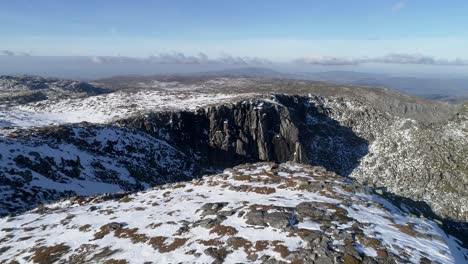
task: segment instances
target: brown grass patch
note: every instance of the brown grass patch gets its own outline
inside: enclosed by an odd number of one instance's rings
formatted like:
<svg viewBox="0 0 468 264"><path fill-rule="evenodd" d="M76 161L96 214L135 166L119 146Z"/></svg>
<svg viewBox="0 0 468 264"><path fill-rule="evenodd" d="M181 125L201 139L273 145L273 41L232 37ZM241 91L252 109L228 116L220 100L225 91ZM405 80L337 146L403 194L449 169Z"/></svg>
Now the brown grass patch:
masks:
<svg viewBox="0 0 468 264"><path fill-rule="evenodd" d="M234 180L241 181L247 181L251 182L252 181L252 177L251 175L241 174L239 175L234 175Z"/></svg>
<svg viewBox="0 0 468 264"><path fill-rule="evenodd" d="M302 259L298 259L296 258L292 260L291 259L291 264L304 264L304 261Z"/></svg>
<svg viewBox="0 0 468 264"><path fill-rule="evenodd" d="M265 212L274 208L274 206L270 205L252 204L254 205L250 205L249 208L250 210L254 210L265 211Z"/></svg>
<svg viewBox="0 0 468 264"><path fill-rule="evenodd" d="M382 245L380 241L378 239L366 237L364 236L362 237L360 237L360 242L366 247L370 247L376 250L382 247Z"/></svg>
<svg viewBox="0 0 468 264"><path fill-rule="evenodd" d="M355 187L353 187L349 185L344 185L340 187L345 191L349 193L354 193L356 192L354 188Z"/></svg>
<svg viewBox="0 0 468 264"><path fill-rule="evenodd" d="M224 182L217 180L210 180L212 181L208 181L207 184L208 186L212 187L219 186L224 184Z"/></svg>
<svg viewBox="0 0 468 264"><path fill-rule="evenodd" d="M229 246L230 246L235 250L239 249L240 248L244 248L244 252L245 250L246 254L253 245L250 241L241 237L233 237L229 239L228 240L227 242Z"/></svg>
<svg viewBox="0 0 468 264"><path fill-rule="evenodd" d="M128 195L124 197L119 200L120 203L127 203L133 200L134 199L130 198Z"/></svg>
<svg viewBox="0 0 468 264"><path fill-rule="evenodd" d="M137 234L138 228L129 229L127 228L122 228L120 229L115 230L114 235L115 237L122 238L127 238L131 239L132 243L144 243L150 239L144 234Z"/></svg>
<svg viewBox="0 0 468 264"><path fill-rule="evenodd" d="M241 185L239 190L243 192L254 192L260 194L271 194L276 192L276 190L275 188L267 187L255 187L248 185Z"/></svg>
<svg viewBox="0 0 468 264"><path fill-rule="evenodd" d="M100 251L93 255L91 259L90 258L90 262L94 262L101 263L103 259L109 257L114 254L119 252L122 250L111 250L109 246L102 248ZM89 245L92 247L94 247L94 245Z"/></svg>
<svg viewBox="0 0 468 264"><path fill-rule="evenodd" d="M285 246L280 244L283 242L276 240L272 242L272 243L274 247L273 248L274 251L279 253L283 259L284 258L291 254L290 253L289 249Z"/></svg>
<svg viewBox="0 0 468 264"><path fill-rule="evenodd" d="M97 211L101 214L104 214L109 215L114 214L114 211L111 209L103 209L105 210L101 210Z"/></svg>
<svg viewBox="0 0 468 264"><path fill-rule="evenodd" d="M267 249L268 245L269 245L269 241L265 240L259 240L258 242L257 240L254 247L256 251L262 251L266 249Z"/></svg>
<svg viewBox="0 0 468 264"><path fill-rule="evenodd" d="M319 194L325 197L331 198L333 199L342 200L343 197L336 193L330 186L326 186L324 190L319 191Z"/></svg>
<svg viewBox="0 0 468 264"><path fill-rule="evenodd" d="M152 223L148 225L147 224L147 228L151 228L154 229L161 226L163 223Z"/></svg>
<svg viewBox="0 0 468 264"><path fill-rule="evenodd" d="M237 250L243 247L243 251L247 254L247 259L250 261L255 261L257 260L259 256L255 251L256 251L254 247L253 246L252 242L244 238L240 237L233 237L227 240L227 244L235 250Z"/></svg>
<svg viewBox="0 0 468 264"><path fill-rule="evenodd" d="M63 255L67 253L70 248L70 247L62 243L57 245L46 247L48 246L43 246L31 249L31 252L33 252L31 259L34 263L45 264L53 263L54 262L58 261L61 257Z"/></svg>
<svg viewBox="0 0 468 264"><path fill-rule="evenodd" d="M65 218L60 221L60 222L62 225L66 225L76 216L73 214L68 214Z"/></svg>
<svg viewBox="0 0 468 264"><path fill-rule="evenodd" d="M96 250L99 246L94 244L81 244L79 247L74 250L74 254L70 255L67 259L68 264L69 263L86 263L88 256ZM88 260L89 263L92 260Z"/></svg>
<svg viewBox="0 0 468 264"><path fill-rule="evenodd" d="M421 235L413 229L414 225L415 224L410 222L405 225L392 224L390 225L396 228L400 231L404 233L413 237L416 237Z"/></svg>
<svg viewBox="0 0 468 264"><path fill-rule="evenodd" d="M268 184L278 184L282 182L284 178L280 176L267 175L271 177L268 178L263 180L263 183Z"/></svg>
<svg viewBox="0 0 468 264"><path fill-rule="evenodd" d="M239 232L234 228L235 227L220 225L216 225L211 229L209 233L211 234L214 233L218 234L219 236L223 236L227 235L228 236L232 236Z"/></svg>
<svg viewBox="0 0 468 264"><path fill-rule="evenodd" d="M224 244L224 242L222 242L216 239L211 239L209 240L197 240L198 243L205 246L220 246Z"/></svg>
<svg viewBox="0 0 468 264"><path fill-rule="evenodd" d="M103 263L106 264L127 264L128 262L127 260L123 259L111 259L107 260Z"/></svg>
<svg viewBox="0 0 468 264"><path fill-rule="evenodd" d="M380 258L387 258L388 256L388 254L386 250L379 249L378 251L377 249L377 257Z"/></svg>
<svg viewBox="0 0 468 264"><path fill-rule="evenodd" d="M383 218L393 223L395 223L395 220L392 218L387 216L383 216Z"/></svg>
<svg viewBox="0 0 468 264"><path fill-rule="evenodd" d="M361 262L357 259L354 257L350 255L345 255L343 258L343 264L360 264Z"/></svg>
<svg viewBox="0 0 468 264"><path fill-rule="evenodd" d="M111 223L104 225L100 227L100 231L94 234L94 239L101 239L105 236L107 235L112 231L116 230L121 229L121 225L117 223Z"/></svg>
<svg viewBox="0 0 468 264"><path fill-rule="evenodd" d="M173 251L178 248L183 246L186 242L189 239L185 238L175 238L173 242L167 245L163 243L167 240L167 237L158 236L150 239L149 243L153 248L157 249L161 253L165 253Z"/></svg>
<svg viewBox="0 0 468 264"><path fill-rule="evenodd" d="M84 225L79 227L78 230L81 232L89 232L90 230L91 225L90 224L86 224Z"/></svg>
<svg viewBox="0 0 468 264"><path fill-rule="evenodd" d="M187 242L188 238L175 238L173 242L171 244L162 246L163 247L159 248L159 252L164 253L170 252L175 250L185 245L185 242Z"/></svg>
<svg viewBox="0 0 468 264"><path fill-rule="evenodd" d="M298 186L298 182L295 180L290 178L286 178L285 181L285 183L283 184L285 184L287 188L293 188L297 186ZM301 184L303 183L299 184L299 187Z"/></svg>
<svg viewBox="0 0 468 264"><path fill-rule="evenodd" d="M168 237L156 236L158 237L154 237L150 239L149 244L154 247L152 248L159 249L164 243L164 242L167 238Z"/></svg>

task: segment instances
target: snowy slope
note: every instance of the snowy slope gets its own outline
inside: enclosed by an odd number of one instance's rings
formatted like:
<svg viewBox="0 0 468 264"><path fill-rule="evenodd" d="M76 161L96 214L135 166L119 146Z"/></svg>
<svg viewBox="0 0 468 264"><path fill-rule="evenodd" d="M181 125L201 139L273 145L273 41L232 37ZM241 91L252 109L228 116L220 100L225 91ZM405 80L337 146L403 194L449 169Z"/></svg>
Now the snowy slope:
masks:
<svg viewBox="0 0 468 264"><path fill-rule="evenodd" d="M26 130L14 138L10 137L0 137L0 214L11 213L24 210L38 203L53 201L62 197L69 197L73 195L89 195L122 191L133 191L140 190L156 184L191 179L194 167L186 158L185 155L163 141L152 137L147 134L134 130L112 126L68 126L44 128L40 130Z"/></svg>
<svg viewBox="0 0 468 264"><path fill-rule="evenodd" d="M211 94L192 92L174 92L154 90L142 90L134 92L124 91L84 98L77 98L49 101L43 101L10 107L0 107L0 134L2 128L13 126L18 127L44 126L52 124L79 123L84 121L94 123L106 123L114 119L122 118L142 112L153 111L176 110L193 110L199 107L217 103L222 103L234 98L239 98L241 95L229 94Z"/></svg>
<svg viewBox="0 0 468 264"><path fill-rule="evenodd" d="M460 248L456 240L442 231L435 222L406 214L368 189L344 179L321 168L291 163L276 165L267 162L249 165L242 165L218 175L208 176L189 182L165 185L128 196L118 195L71 199L45 206L24 214L0 219L0 260L24 263L53 263L57 262L92 263L209 263L213 262L238 263L314 263L377 263L429 263L467 263L467 249Z"/></svg>

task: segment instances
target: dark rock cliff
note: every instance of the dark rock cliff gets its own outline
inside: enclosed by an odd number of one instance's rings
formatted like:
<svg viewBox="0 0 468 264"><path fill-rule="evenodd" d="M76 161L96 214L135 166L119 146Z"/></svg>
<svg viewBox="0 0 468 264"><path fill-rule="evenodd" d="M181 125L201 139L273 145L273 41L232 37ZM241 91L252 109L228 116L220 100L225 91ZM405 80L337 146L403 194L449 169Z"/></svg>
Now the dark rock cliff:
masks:
<svg viewBox="0 0 468 264"><path fill-rule="evenodd" d="M203 166L215 168L224 168L247 162L266 161L284 162L289 161L308 163L308 158L305 152L306 140L300 130L306 129L306 118L309 110L304 97L276 96L276 102L266 103L262 100L247 101L230 104L213 106L193 112L186 111L153 113L138 117L117 121L120 125L137 128L149 133L154 136L165 140L170 144L189 154Z"/></svg>
<svg viewBox="0 0 468 264"><path fill-rule="evenodd" d="M445 126L448 130L428 129L426 125L410 119L397 117L359 100L327 99L322 97L285 95L276 94L268 97L207 107L193 112L186 111L153 113L134 117L118 121L119 125L136 128L164 140L193 159L196 164L205 169L222 169L247 162L268 161L280 162L293 161L320 166L344 176L350 176L377 187L385 188L389 192L418 201L427 202L436 213L443 216L464 221L467 213L464 204L466 197L464 189L465 181L463 159L465 139L459 136L463 134L460 124L450 122L439 126ZM447 155L459 157L446 166L438 166L437 160L440 155ZM461 146L452 148L442 138L455 136ZM439 149L438 153L427 151L409 151L413 148L421 148L425 146L433 146ZM431 175L444 175L448 173L451 177L438 177L434 180ZM448 166L458 169L448 170Z"/></svg>
<svg viewBox="0 0 468 264"><path fill-rule="evenodd" d="M175 112L158 112L118 121L119 125L140 129L157 138L163 139L173 146L192 157L202 167L216 169L229 167L248 162L268 161L281 162L291 161L322 166L342 174L349 173L350 169L357 165L358 159L364 155L367 142L357 136L348 128L342 126L319 111L315 105L309 103L309 97L299 96L274 95L271 99L257 99L229 104L212 106L192 112L187 111ZM338 137L341 143L339 150L333 142L318 142L322 137L327 135L334 138ZM347 158L338 158L340 152L344 151L352 152ZM354 151L357 145L362 151ZM337 165L338 160L344 161Z"/></svg>

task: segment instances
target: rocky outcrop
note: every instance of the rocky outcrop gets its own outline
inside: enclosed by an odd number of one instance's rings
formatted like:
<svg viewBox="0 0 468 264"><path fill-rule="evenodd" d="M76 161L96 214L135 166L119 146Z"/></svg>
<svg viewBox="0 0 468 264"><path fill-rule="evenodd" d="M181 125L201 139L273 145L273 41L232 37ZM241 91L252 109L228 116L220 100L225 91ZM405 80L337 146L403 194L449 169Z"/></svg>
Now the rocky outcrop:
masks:
<svg viewBox="0 0 468 264"><path fill-rule="evenodd" d="M372 186L385 188L388 192L427 204L438 215L464 222L468 221L468 166L468 129L468 121L466 107L460 107L458 112L444 122L427 123L408 118L403 118L384 112L372 107L366 102L347 100L340 98L323 98L317 97L312 99L314 104L321 105L328 116L343 125L350 127L355 134L369 142L368 153L361 158L358 165L348 175Z"/></svg>
<svg viewBox="0 0 468 264"><path fill-rule="evenodd" d="M38 101L47 100L47 96L42 92L38 91L21 91L23 92L18 92L10 94L6 94L0 95L0 104L15 102L19 104L25 104Z"/></svg>
<svg viewBox="0 0 468 264"><path fill-rule="evenodd" d="M436 214L461 221L467 221L466 195L466 147L467 143L465 113L460 113L448 121L429 124L391 114L364 101L347 99L336 97L329 98L312 96L290 96L277 94L273 96L208 107L192 112L172 112L154 113L118 121L120 125L137 128L166 141L191 157L203 168L224 168L248 162L265 161L285 162L294 161L324 167L341 175L354 177L365 183L384 188L391 193L417 201L427 203Z"/></svg>
<svg viewBox="0 0 468 264"><path fill-rule="evenodd" d="M77 81L52 78L48 78L36 76L22 75L12 76L6 75L4 76L0 76L0 104L6 104L11 105L20 104L25 104L49 99L53 100L71 98L79 98L101 94L110 93L111 90L104 88L94 86L88 83Z"/></svg>
<svg viewBox="0 0 468 264"><path fill-rule="evenodd" d="M49 263L144 263L156 260L160 263L316 263L465 263L468 256L468 250L440 228L435 221L409 214L388 202L370 188L320 168L296 163L275 164L271 163L257 163L238 166L220 173L185 182L161 185L143 192L110 196L76 197L51 205L47 205L14 217L0 218L0 229L2 233L0 262L13 262L17 261ZM134 254L141 251L145 254Z"/></svg>
<svg viewBox="0 0 468 264"><path fill-rule="evenodd" d="M248 162L263 161L272 161L279 162L294 161L304 163L309 163L306 148L308 140L301 131L307 130L307 116L310 111L306 97L275 95L274 100L258 99L208 107L193 112L189 111L171 112L158 112L118 121L118 124L129 127L138 128L158 138L164 139L170 144L190 155L204 167L224 168Z"/></svg>

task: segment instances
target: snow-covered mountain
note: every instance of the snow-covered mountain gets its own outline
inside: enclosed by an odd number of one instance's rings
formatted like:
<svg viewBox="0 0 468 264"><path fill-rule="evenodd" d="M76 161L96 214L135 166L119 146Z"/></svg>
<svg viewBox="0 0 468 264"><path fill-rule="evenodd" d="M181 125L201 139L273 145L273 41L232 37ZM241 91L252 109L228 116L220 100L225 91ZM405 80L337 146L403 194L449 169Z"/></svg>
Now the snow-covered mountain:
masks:
<svg viewBox="0 0 468 264"><path fill-rule="evenodd" d="M193 200L203 198L214 201L219 193L225 193L229 203L256 196L251 187L228 195L229 187L237 181L227 181L215 191L207 187L205 196L193 197L184 193L153 205L147 201L164 198L164 193L150 188L163 184L184 182L204 175L202 188L214 179L232 177L228 172L212 177L207 176L237 165L262 161L281 163L293 161L296 165L252 165L250 169L285 177L282 181L297 181L304 174L311 177L316 173L356 187L365 194L351 193L352 198L337 202L358 225L375 228L370 235L381 243L387 257L376 261L423 262L432 259L441 263L451 263L464 257L459 254L467 247L468 227L468 177L468 105L452 105L422 100L386 90L366 87L344 87L314 82L275 79L201 76L121 77L81 85L101 88L102 93L54 93L76 84L56 79L22 76L3 79L35 83L29 90L55 91L40 100L27 101L8 99L0 105L0 215L12 215L0 221L0 231L5 226L6 247L0 249L0 257L16 255L18 261L42 261L101 262L123 258L138 261L129 251L114 251L112 244L152 251L140 258L160 257L163 262L171 262L180 252L172 247L177 245L193 255L182 255L203 263L223 255L226 262L245 259L258 255L257 262L275 263L273 259L288 261L301 257L316 258L318 263L340 262L346 259L346 263L364 262L375 263L363 256L375 257L381 248L365 249L352 232L354 253L342 251L307 254L296 245L265 241L267 252L254 252L252 238L244 237L240 246L231 246L227 240L215 241L206 248L188 242L192 238L169 234L167 225L155 232L135 224L138 220L152 221L164 208L197 207L184 200L187 195ZM25 217L25 222L18 222L17 228L28 221L59 221L57 214L70 211L91 219L90 230L116 233L85 244L88 235L75 230L78 222L68 229L60 226L45 227L48 233L31 233L31 240L12 237L9 224ZM320 190L312 194L296 189L287 196L278 193L279 184L276 193L261 196L295 221L284 232L298 229L297 203L305 202L297 197L314 200ZM392 243L381 233L390 232L389 239L399 239L392 226L405 234L422 231L424 240L416 241L422 248ZM120 191L131 192L150 190L130 197L145 202L152 214L132 209L136 204L115 201ZM60 240L51 240L30 251L12 253L37 236L58 236ZM371 205L373 201L383 204L383 212L357 210L370 219L366 222L352 213L353 204ZM101 206L113 206L118 215L105 218L87 207L89 203L97 203ZM200 220L197 213L189 211L175 220L192 225ZM41 206L41 216L27 211L38 206L75 196L81 196L55 206ZM335 223L324 232L339 235L351 231L341 224ZM323 244L346 247L341 238L328 237ZM131 241L135 235L143 240L127 245L115 240L129 236ZM16 93L21 85L0 86L2 91ZM64 243L64 238L83 235L77 244ZM284 236L274 230L266 229L265 237ZM270 183L256 182L254 186L270 191ZM287 258L274 250L286 250L296 256ZM383 214L395 217L383 222L377 216ZM82 198L103 193L113 193L99 198ZM461 245L443 232L448 232L461 240ZM417 221L407 218L408 212L419 217ZM206 234L190 233L193 239ZM247 227L238 222L235 230ZM408 242L419 234L402 239ZM49 88L42 88L41 79ZM291 171L282 175L278 170ZM172 185L162 185L169 190ZM357 179L355 184L348 177Z"/></svg>
<svg viewBox="0 0 468 264"><path fill-rule="evenodd" d="M271 163L244 164L219 174L187 182L164 185L135 194L109 195L85 198L74 198L41 207L24 214L0 219L2 242L0 249L1 261L46 263L294 263L464 263L468 254L467 250L459 247L457 240L443 231L436 222L416 217L393 205L367 188L321 168L291 163L277 165Z"/></svg>

